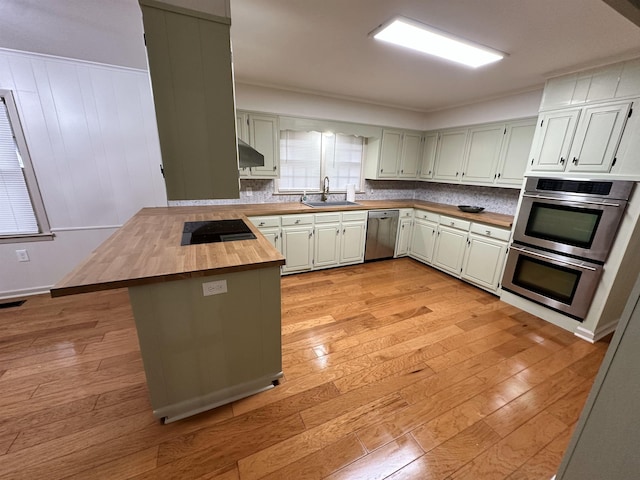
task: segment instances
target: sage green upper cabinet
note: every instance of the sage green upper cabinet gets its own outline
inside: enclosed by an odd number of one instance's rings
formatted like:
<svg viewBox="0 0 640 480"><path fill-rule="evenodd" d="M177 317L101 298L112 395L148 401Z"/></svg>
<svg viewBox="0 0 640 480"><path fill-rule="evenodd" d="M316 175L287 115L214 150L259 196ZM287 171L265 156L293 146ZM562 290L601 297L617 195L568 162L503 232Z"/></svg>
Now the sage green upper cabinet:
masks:
<svg viewBox="0 0 640 480"><path fill-rule="evenodd" d="M620 142L630 110L632 102L627 101L595 105L578 108L542 113L539 121L536 141L529 167L531 171L562 172L583 172L608 173L613 165L618 146Z"/></svg>
<svg viewBox="0 0 640 480"><path fill-rule="evenodd" d="M264 166L240 168L240 178L277 178L279 174L279 126L278 117L274 115L261 114L239 111L235 113L238 131L238 137L250 145L264 156Z"/></svg>
<svg viewBox="0 0 640 480"><path fill-rule="evenodd" d="M420 133L404 132L400 160L398 175L399 178L407 178L414 179L416 178L419 166L422 159L422 134Z"/></svg>
<svg viewBox="0 0 640 480"><path fill-rule="evenodd" d="M504 139L501 150L500 157L495 177L495 183L500 186L505 186L520 187L523 181L534 136L536 124L536 117L525 120L507 123Z"/></svg>
<svg viewBox="0 0 640 480"><path fill-rule="evenodd" d="M610 172L631 106L631 102L621 102L600 106L591 106L583 109L569 156L570 160L567 166L567 171L576 172Z"/></svg>
<svg viewBox="0 0 640 480"><path fill-rule="evenodd" d="M394 130L383 130L382 139L380 151L379 168L378 178L397 178L398 174L398 165L402 148L402 132Z"/></svg>
<svg viewBox="0 0 640 480"><path fill-rule="evenodd" d="M564 171L578 120L580 113L580 109L566 109L561 111L542 113L539 117L538 128L536 134L536 141L531 154L530 170L535 171L546 171L551 172Z"/></svg>
<svg viewBox="0 0 640 480"><path fill-rule="evenodd" d="M443 181L457 183L461 177L468 129L457 129L440 131L437 145L433 179Z"/></svg>
<svg viewBox="0 0 640 480"><path fill-rule="evenodd" d="M422 133L418 132L386 129L382 131L382 138L380 144L379 155L376 164L369 165L365 170L365 177L371 179L394 179L401 178L416 179L419 165L420 165L422 153Z"/></svg>
<svg viewBox="0 0 640 480"><path fill-rule="evenodd" d="M438 137L438 133L427 133L424 137L421 163L418 172L418 179L431 179L433 176L433 172L436 154L436 150Z"/></svg>
<svg viewBox="0 0 640 480"><path fill-rule="evenodd" d="M239 198L239 191L233 79L230 40L230 19L179 7L152 0L138 0L142 10L148 61L168 200Z"/></svg>
<svg viewBox="0 0 640 480"><path fill-rule="evenodd" d="M469 128L462 170L461 182L475 184L485 184L493 182L495 175L501 147L506 130L504 124L493 124Z"/></svg>

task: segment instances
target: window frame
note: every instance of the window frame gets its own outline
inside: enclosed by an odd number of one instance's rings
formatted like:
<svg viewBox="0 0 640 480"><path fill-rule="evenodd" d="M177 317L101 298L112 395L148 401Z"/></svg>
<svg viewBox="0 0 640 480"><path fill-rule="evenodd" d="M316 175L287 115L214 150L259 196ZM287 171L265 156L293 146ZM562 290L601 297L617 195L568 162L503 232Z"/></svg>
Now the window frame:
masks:
<svg viewBox="0 0 640 480"><path fill-rule="evenodd" d="M8 118L23 165L23 173L32 208L38 225L39 233L0 235L0 244L53 239L54 235L51 231L50 226L38 184L30 153L27 144L22 125L12 90L4 89L0 89L0 99L4 100L7 110Z"/></svg>

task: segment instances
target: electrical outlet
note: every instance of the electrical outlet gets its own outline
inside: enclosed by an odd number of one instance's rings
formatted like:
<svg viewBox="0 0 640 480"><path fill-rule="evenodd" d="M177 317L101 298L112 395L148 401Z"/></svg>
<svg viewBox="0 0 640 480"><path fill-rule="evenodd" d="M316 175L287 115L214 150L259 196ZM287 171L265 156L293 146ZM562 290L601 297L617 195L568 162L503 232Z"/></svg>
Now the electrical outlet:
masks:
<svg viewBox="0 0 640 480"><path fill-rule="evenodd" d="M227 292L227 284L226 280L222 280L218 281L206 282L202 284L203 292L203 296L208 296L221 294Z"/></svg>
<svg viewBox="0 0 640 480"><path fill-rule="evenodd" d="M19 262L29 262L30 260L28 253L26 249L22 249L20 250L16 250L16 254Z"/></svg>
<svg viewBox="0 0 640 480"><path fill-rule="evenodd" d="M248 197L252 197L253 195L252 187L246 187L245 192L246 190L246 194Z"/></svg>

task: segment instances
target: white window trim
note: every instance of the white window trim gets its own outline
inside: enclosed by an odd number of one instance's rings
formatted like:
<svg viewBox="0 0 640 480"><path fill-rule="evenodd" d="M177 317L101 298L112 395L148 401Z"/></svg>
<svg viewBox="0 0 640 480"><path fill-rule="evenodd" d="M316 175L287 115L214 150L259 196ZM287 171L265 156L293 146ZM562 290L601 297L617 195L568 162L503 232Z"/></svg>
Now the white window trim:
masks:
<svg viewBox="0 0 640 480"><path fill-rule="evenodd" d="M46 213L38 185L31 158L22 127L13 95L12 90L0 89L0 95L4 100L16 143L22 159L24 176L31 203L38 225L39 233L29 234L4 235L0 237L0 244L9 243L15 243L28 241L51 240L54 236L50 229L50 225Z"/></svg>

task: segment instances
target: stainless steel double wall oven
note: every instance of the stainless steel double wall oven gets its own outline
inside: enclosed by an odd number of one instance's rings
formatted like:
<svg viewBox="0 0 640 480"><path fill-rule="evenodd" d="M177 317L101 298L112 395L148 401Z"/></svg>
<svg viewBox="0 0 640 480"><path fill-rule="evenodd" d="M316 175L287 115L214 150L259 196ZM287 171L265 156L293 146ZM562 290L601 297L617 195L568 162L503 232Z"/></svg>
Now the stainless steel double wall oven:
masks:
<svg viewBox="0 0 640 480"><path fill-rule="evenodd" d="M562 179L531 177L527 179L502 282L503 289L549 307L581 321L585 318L602 273L602 269L611 248L634 184L628 181Z"/></svg>

